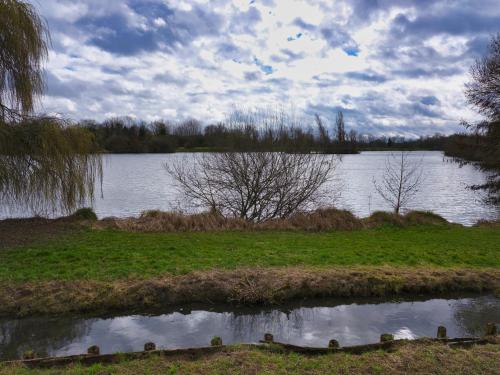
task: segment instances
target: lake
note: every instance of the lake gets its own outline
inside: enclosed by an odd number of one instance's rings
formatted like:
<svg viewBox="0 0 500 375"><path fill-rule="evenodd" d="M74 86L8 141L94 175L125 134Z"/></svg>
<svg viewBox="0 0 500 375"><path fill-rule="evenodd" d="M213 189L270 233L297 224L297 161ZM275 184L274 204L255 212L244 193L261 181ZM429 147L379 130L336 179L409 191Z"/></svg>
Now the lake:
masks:
<svg viewBox="0 0 500 375"><path fill-rule="evenodd" d="M138 154L104 155L104 177L102 185L102 193L99 185L93 207L100 218L110 216L122 217L139 215L142 211L157 209L163 210L182 209L185 205L179 192L175 189L174 182L163 167L163 163L182 158L187 164L193 158L193 154ZM461 166L439 152L411 152L411 158L422 161L424 173L424 182L420 191L409 207L413 209L433 211L450 221L467 225L471 225L482 219L487 220L498 219L500 215L500 208L489 205L484 201L484 193L468 189L470 185L484 183L486 174L472 165ZM339 190L341 194L336 203L336 207L348 209L360 217L364 217L377 210L390 210L389 206L380 198L373 185L373 179L382 175L389 152L363 152L356 155L343 155L336 171L337 184L331 186L332 195ZM33 216L32 212L11 207L2 207L0 211L0 218Z"/></svg>
<svg viewBox="0 0 500 375"><path fill-rule="evenodd" d="M347 346L378 342L381 333L393 333L397 339L413 339L424 336L435 337L438 325L445 325L449 337L482 336L487 323L500 323L500 299L490 296L432 299L417 301L363 300L331 300L311 301L306 304L285 304L277 308L252 307L240 309L228 306L191 307L141 314L95 317L76 316L40 317L21 319L0 319L0 360L20 358L25 350L33 350L40 356L59 356L85 353L88 347L99 344L102 354L127 351L141 351L145 342L152 341L160 348L168 349L209 346L212 336L220 336L225 344L258 342L268 332L273 334L276 341L310 347L327 347L330 338L338 340L341 346Z"/></svg>

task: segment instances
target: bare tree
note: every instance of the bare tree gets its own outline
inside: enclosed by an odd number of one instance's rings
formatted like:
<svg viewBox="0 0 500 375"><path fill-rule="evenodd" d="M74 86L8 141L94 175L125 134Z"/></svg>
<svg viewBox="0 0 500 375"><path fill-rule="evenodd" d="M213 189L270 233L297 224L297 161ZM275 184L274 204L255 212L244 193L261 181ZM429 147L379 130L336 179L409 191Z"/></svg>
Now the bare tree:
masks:
<svg viewBox="0 0 500 375"><path fill-rule="evenodd" d="M330 138L327 130L321 118L318 114L315 114L315 119L317 126L319 134L319 138L320 144L324 147L328 147L330 143Z"/></svg>
<svg viewBox="0 0 500 375"><path fill-rule="evenodd" d="M475 64L471 67L470 74L471 80L466 86L465 94L469 103L476 108L479 113L486 117L486 120L476 123L464 123L466 127L472 130L476 133L475 141L472 152L463 152L464 156L468 154L473 155L473 159L479 161L482 167L493 172L489 176L486 183L472 186L473 189L486 189L488 192L488 200L495 204L500 204L500 32L492 37L486 56L476 60Z"/></svg>
<svg viewBox="0 0 500 375"><path fill-rule="evenodd" d="M421 187L423 171L421 160L417 161L411 160L408 152L402 152L398 154L391 153L386 159L385 170L380 184L374 178L373 182L376 189L380 196L393 207L395 213L398 214L415 196Z"/></svg>
<svg viewBox="0 0 500 375"><path fill-rule="evenodd" d="M487 54L483 57L476 60L474 65L471 67L470 72L471 81L466 84L465 94L469 103L475 107L479 112L493 122L500 122L500 32L492 37ZM479 124L479 130L484 130Z"/></svg>
<svg viewBox="0 0 500 375"><path fill-rule="evenodd" d="M185 195L195 206L210 210L227 217L237 217L256 222L260 222L275 218L285 218L296 212L316 208L320 203L325 203L333 196L331 192L322 189L325 183L332 179L336 164L336 160L333 156L327 157L317 154L306 154L278 152L225 152L196 154L194 162L187 163L183 160L164 165L167 171L177 182L178 186Z"/></svg>
<svg viewBox="0 0 500 375"><path fill-rule="evenodd" d="M202 126L200 122L198 120L194 119L188 119L179 124L174 130L174 134L178 135L179 136L196 136L202 134Z"/></svg>
<svg viewBox="0 0 500 375"><path fill-rule="evenodd" d="M341 144L345 143L346 139L345 125L344 120L343 113L344 112L340 111L337 113L336 122L336 129L337 141Z"/></svg>

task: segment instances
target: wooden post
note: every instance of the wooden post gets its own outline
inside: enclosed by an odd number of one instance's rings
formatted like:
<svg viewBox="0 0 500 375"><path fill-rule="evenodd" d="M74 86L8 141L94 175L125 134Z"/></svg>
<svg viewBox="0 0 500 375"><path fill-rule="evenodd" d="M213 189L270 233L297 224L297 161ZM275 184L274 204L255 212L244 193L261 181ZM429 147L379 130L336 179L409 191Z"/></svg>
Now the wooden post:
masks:
<svg viewBox="0 0 500 375"><path fill-rule="evenodd" d="M272 343L274 340L273 335L270 333L266 333L264 336L264 341L268 343Z"/></svg>
<svg viewBox="0 0 500 375"><path fill-rule="evenodd" d="M211 340L211 346L222 346L223 344L221 337L217 336L214 336Z"/></svg>
<svg viewBox="0 0 500 375"><path fill-rule="evenodd" d="M329 341L328 347L332 349L336 349L340 347L339 342L336 340L333 339Z"/></svg>
<svg viewBox="0 0 500 375"><path fill-rule="evenodd" d="M488 336L493 336L497 335L497 328L495 323L488 323L486 324L485 335Z"/></svg>
<svg viewBox="0 0 500 375"><path fill-rule="evenodd" d="M31 360L36 358L36 355L34 351L30 350L23 352L22 358L25 360Z"/></svg>
<svg viewBox="0 0 500 375"><path fill-rule="evenodd" d="M439 339L443 339L447 338L447 336L446 327L442 326L439 326L437 330L437 338Z"/></svg>
<svg viewBox="0 0 500 375"><path fill-rule="evenodd" d="M156 350L156 346L155 343L151 342L146 342L148 343L145 343L144 347L144 351L152 351Z"/></svg>
<svg viewBox="0 0 500 375"><path fill-rule="evenodd" d="M93 345L87 349L87 353L90 355L100 355L100 350L99 346L95 345Z"/></svg>
<svg viewBox="0 0 500 375"><path fill-rule="evenodd" d="M380 342L384 342L393 341L394 339L394 335L392 334L387 333L383 333L380 337Z"/></svg>

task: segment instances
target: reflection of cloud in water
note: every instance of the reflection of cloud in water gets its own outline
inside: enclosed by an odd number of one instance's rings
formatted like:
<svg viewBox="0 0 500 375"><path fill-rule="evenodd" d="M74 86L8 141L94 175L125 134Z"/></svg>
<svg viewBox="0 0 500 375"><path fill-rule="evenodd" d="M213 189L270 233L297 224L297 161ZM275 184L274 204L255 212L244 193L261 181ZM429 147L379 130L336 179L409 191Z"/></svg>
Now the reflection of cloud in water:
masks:
<svg viewBox="0 0 500 375"><path fill-rule="evenodd" d="M402 327L402 328L395 332L394 334L394 338L397 339L414 339L418 337L407 327Z"/></svg>
<svg viewBox="0 0 500 375"><path fill-rule="evenodd" d="M340 305L331 307L299 307L288 311L272 310L256 310L245 312L219 312L194 310L187 314L175 312L158 316L144 316L136 315L104 319L73 319L61 326L69 332L66 336L59 327L59 336L53 336L54 321L38 318L37 322L19 321L16 325L16 336L20 338L37 331L37 326L44 327L44 339L38 344L51 353L60 355L83 353L89 345L99 344L103 353L122 351L142 350L145 341L152 341L162 348L174 348L207 346L212 336L221 336L225 343L256 342L267 332L272 333L276 340L299 345L325 347L330 339L335 339L345 346L379 341L380 333L394 333L395 337L411 339L421 336L435 336L438 325L445 325L449 335L454 337L470 334L489 321L499 321L500 300L492 297L480 297L455 300L436 299L422 302L414 302ZM14 335L10 331L11 325L9 321L0 324L3 329L3 345L8 345ZM86 327L74 331L73 326ZM22 345L22 340L17 340L15 345ZM31 340L35 350L38 343Z"/></svg>

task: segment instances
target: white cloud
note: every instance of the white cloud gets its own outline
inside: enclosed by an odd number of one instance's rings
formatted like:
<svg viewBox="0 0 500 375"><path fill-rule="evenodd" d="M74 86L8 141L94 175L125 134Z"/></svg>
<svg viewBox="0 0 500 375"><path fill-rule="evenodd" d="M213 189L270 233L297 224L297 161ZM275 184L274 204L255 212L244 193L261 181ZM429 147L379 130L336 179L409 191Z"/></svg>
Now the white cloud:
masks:
<svg viewBox="0 0 500 375"><path fill-rule="evenodd" d="M285 1L209 0L189 1L185 0L111 1L87 0L76 3L68 0L46 0L38 7L51 26L55 51L51 52L48 66L48 95L43 102L44 111L64 113L71 117L103 119L108 116L127 115L143 119L197 117L206 122L219 120L236 106L261 107L293 104L300 110L333 115L336 109L345 109L347 123L360 131L384 131L401 134L422 134L433 130L454 131L462 118L473 119L476 115L464 104L463 85L467 78L467 70L472 61L471 42L476 37L488 37L487 30L459 32L449 23L450 33L443 32L443 25L433 34L418 34L420 25L443 12L453 14L460 6L470 9L472 1L462 0L455 5L445 1L433 6L431 15L423 2L408 1L406 8L397 7L398 1L385 0L376 4L365 0L347 1ZM439 104L428 107L417 101L422 96L437 97ZM500 17L500 12L491 7L489 17ZM396 34L411 27L412 33Z"/></svg>
<svg viewBox="0 0 500 375"><path fill-rule="evenodd" d="M163 27L167 25L166 21L163 18L159 17L157 18L153 21L156 26L159 27Z"/></svg>

